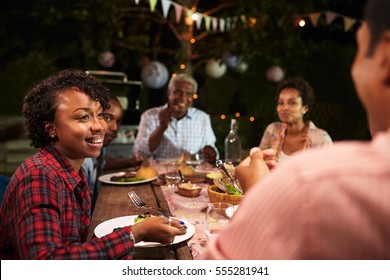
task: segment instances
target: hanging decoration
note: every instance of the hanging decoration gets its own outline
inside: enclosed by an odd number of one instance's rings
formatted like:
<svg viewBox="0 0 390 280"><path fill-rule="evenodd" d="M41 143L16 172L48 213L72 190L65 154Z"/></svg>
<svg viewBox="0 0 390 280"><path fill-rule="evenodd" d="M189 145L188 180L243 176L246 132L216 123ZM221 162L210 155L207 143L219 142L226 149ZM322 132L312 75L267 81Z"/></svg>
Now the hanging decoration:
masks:
<svg viewBox="0 0 390 280"><path fill-rule="evenodd" d="M104 51L100 53L99 53L98 57L98 61L99 65L100 65L106 68L111 68L115 63L116 59L114 54L110 51Z"/></svg>
<svg viewBox="0 0 390 280"><path fill-rule="evenodd" d="M209 59L206 64L206 69L205 67L206 72L211 78L215 78L216 79L222 77L225 73L227 69L227 67L225 63L224 63L220 60L213 59Z"/></svg>
<svg viewBox="0 0 390 280"><path fill-rule="evenodd" d="M222 55L222 59L225 64L229 67L234 69L238 67L242 60L242 56L232 55L229 51L225 51Z"/></svg>
<svg viewBox="0 0 390 280"><path fill-rule="evenodd" d="M241 20L242 24L246 26L252 27L256 25L260 27L264 27L269 18L269 14L259 14L257 18L253 17L247 19L245 15L230 17L216 17L197 12L170 0L149 0L150 11L154 13L158 1L161 1L161 5L164 18L166 19L170 8L173 4L176 17L176 23L179 23L183 13L184 14L185 20L189 22L190 17L195 13L198 15L197 19L193 19L198 29L201 28L203 19L205 22L204 27L206 31L210 31L210 26L213 32L222 32L229 31L235 28L238 20ZM325 11L321 13L317 12L311 13L293 15L293 18L299 18L308 17L314 27L318 26L319 19L323 14L326 19L326 25L330 25L338 17L342 17L344 24L344 31L347 32L358 20L343 15L332 11ZM278 21L278 25L289 24L283 15ZM135 0L136 5L139 5L139 0Z"/></svg>
<svg viewBox="0 0 390 280"><path fill-rule="evenodd" d="M145 86L154 89L158 89L162 88L166 84L168 80L169 74L167 67L165 65L158 61L151 61L142 68L141 75L142 82L143 82Z"/></svg>
<svg viewBox="0 0 390 280"><path fill-rule="evenodd" d="M248 63L244 61L241 61L237 67L236 66L235 71L241 74L245 73L249 67Z"/></svg>
<svg viewBox="0 0 390 280"><path fill-rule="evenodd" d="M284 72L280 66L273 66L269 68L268 69L266 72L266 76L269 81L273 82L277 82L281 81L284 77Z"/></svg>

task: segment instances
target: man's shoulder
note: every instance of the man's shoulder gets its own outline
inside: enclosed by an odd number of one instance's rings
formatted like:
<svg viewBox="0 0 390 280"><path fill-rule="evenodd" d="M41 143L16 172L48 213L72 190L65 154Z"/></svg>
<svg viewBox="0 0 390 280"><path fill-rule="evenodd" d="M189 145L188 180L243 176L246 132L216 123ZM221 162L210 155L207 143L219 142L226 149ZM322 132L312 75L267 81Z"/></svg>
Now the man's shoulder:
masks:
<svg viewBox="0 0 390 280"><path fill-rule="evenodd" d="M191 106L188 110L188 115L192 117L205 117L209 118L209 115L204 111L198 108L192 107Z"/></svg>
<svg viewBox="0 0 390 280"><path fill-rule="evenodd" d="M146 114L144 113L149 113L153 112L160 111L166 107L166 105L162 105L162 106L151 107L151 108L147 109L142 113Z"/></svg>
<svg viewBox="0 0 390 280"><path fill-rule="evenodd" d="M360 176L364 176L371 172L373 168L367 168L367 162L371 162L371 166L383 164L382 159L380 159L376 156L379 151L371 142L349 141L337 143L331 146L325 146L297 152L289 161L285 163L287 169L291 168L295 170L296 174L304 174L302 178L324 180L332 180L337 176L350 176L355 175Z"/></svg>

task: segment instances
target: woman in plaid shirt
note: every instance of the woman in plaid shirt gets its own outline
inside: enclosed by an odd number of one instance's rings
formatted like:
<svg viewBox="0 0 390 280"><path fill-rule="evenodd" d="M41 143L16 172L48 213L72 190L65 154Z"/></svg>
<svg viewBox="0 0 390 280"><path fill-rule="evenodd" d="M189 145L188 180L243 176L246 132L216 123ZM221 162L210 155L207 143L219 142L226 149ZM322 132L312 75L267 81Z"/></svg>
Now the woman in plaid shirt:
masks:
<svg viewBox="0 0 390 280"><path fill-rule="evenodd" d="M174 220L172 226L168 226L168 219L164 217L154 217L130 227L121 228L103 237L86 242L87 229L90 224L91 212L91 202L88 184L84 173L81 168L82 163L86 157L96 157L100 154L107 125L104 120L103 113L109 106L109 91L94 78L79 70L65 70L45 80L29 91L24 100L23 113L28 136L32 140L31 145L41 150L20 165L9 182L0 211L0 259L132 259L134 244L139 241L152 241L164 243L172 242L175 235L185 234L185 230Z"/></svg>

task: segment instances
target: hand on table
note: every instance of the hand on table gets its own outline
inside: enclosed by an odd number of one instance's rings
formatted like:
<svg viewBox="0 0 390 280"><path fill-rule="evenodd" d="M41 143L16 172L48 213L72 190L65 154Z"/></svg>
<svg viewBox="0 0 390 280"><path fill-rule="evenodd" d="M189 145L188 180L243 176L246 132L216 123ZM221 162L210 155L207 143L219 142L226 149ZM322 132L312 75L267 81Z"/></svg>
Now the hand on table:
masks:
<svg viewBox="0 0 390 280"><path fill-rule="evenodd" d="M133 155L130 159L130 167L140 167L144 161L145 160L144 157L137 153Z"/></svg>
<svg viewBox="0 0 390 280"><path fill-rule="evenodd" d="M250 149L250 155L246 158L237 166L236 171L236 175L244 191L245 192L258 182L262 180L266 176L270 173L270 169L274 168L277 164L275 157L275 153L273 149L269 149L262 151L258 147Z"/></svg>
<svg viewBox="0 0 390 280"><path fill-rule="evenodd" d="M158 242L164 244L172 243L176 235L182 235L186 233L186 229L185 225L181 224L180 225L180 221L174 218L160 217L152 217L140 222L135 224L131 226L131 230L134 236L136 242L142 241L149 242ZM171 224L169 226L169 220L171 220Z"/></svg>

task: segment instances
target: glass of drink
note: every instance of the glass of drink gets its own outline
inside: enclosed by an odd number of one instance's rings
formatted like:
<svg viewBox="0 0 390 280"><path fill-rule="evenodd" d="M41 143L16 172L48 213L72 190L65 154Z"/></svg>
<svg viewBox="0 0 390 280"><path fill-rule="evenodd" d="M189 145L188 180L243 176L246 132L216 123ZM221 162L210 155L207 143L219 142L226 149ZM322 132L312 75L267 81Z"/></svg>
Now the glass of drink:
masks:
<svg viewBox="0 0 390 280"><path fill-rule="evenodd" d="M229 209L227 208L233 209L233 205L229 203L221 202L218 202L214 203L209 203L206 212L205 220L204 224L204 228L208 242L211 238L217 234L220 229L227 225L227 224L229 220L229 216L226 210Z"/></svg>
<svg viewBox="0 0 390 280"><path fill-rule="evenodd" d="M179 183L181 179L179 174L178 171L178 165L174 162L168 162L166 166L165 180L168 187L176 187L178 183Z"/></svg>

